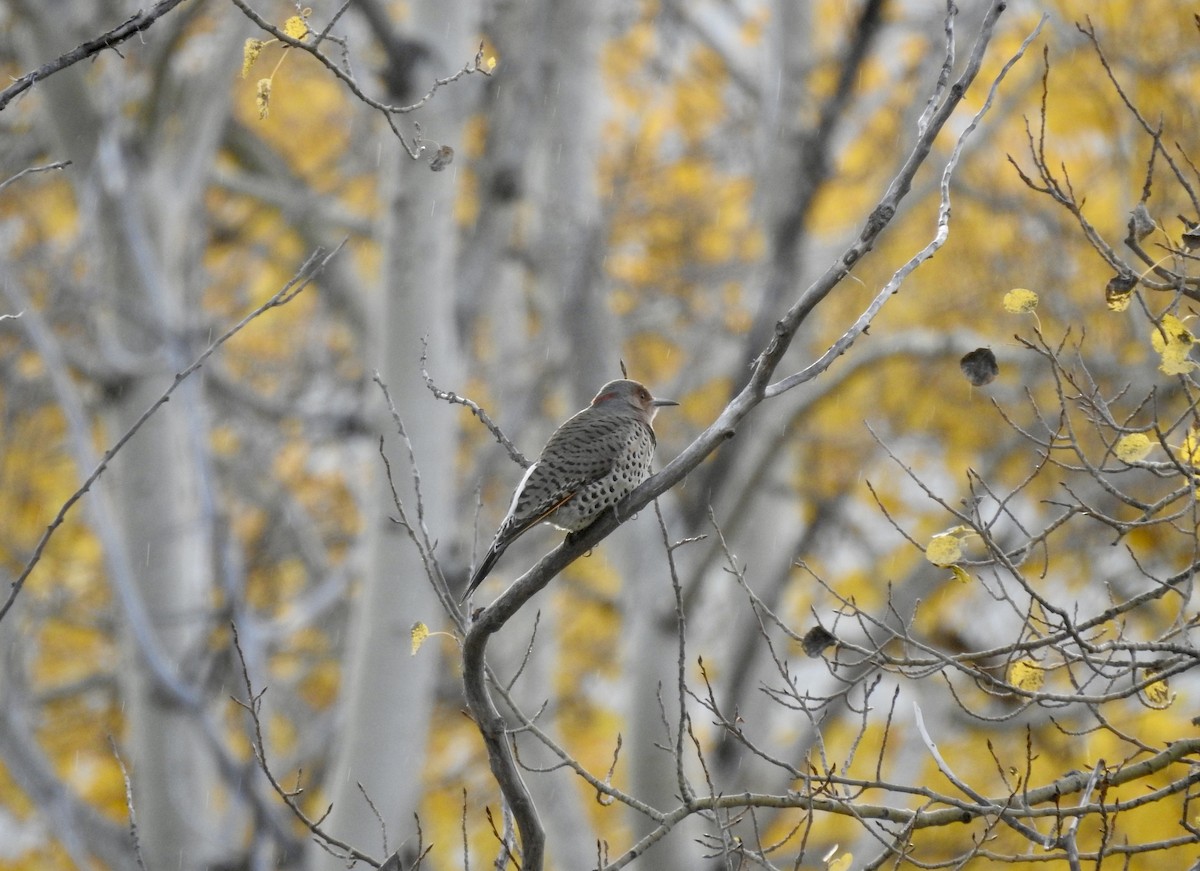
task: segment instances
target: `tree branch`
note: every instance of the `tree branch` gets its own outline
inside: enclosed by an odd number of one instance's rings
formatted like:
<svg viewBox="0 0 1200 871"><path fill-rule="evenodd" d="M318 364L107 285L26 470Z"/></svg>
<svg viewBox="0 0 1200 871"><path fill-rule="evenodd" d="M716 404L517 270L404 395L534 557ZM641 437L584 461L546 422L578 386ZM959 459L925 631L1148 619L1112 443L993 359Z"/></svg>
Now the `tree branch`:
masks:
<svg viewBox="0 0 1200 871"><path fill-rule="evenodd" d="M453 74L443 78L437 78L424 95L414 102L407 105L397 105L387 104L369 96L359 84L356 78L318 49L316 39L311 43L294 38L264 18L243 0L232 0L235 6L259 27L287 46L299 49L311 55L345 85L357 99L382 114L393 132L412 159L420 158L423 148L418 124L415 143L410 144L396 125L394 115L410 113L424 106L441 87L452 83L465 76L477 73L487 76L491 76L491 71L483 65L483 46L481 42L474 58Z"/></svg>
<svg viewBox="0 0 1200 871"><path fill-rule="evenodd" d="M15 98L28 90L36 83L65 68L106 49L113 49L116 45L149 28L162 17L185 0L160 0L147 12L139 12L127 19L123 23L93 39L83 43L61 56L22 76L0 92L0 112Z"/></svg>
<svg viewBox="0 0 1200 871"><path fill-rule="evenodd" d="M284 305L301 293L321 271L342 249L347 242L343 242L326 255L320 248L314 251L297 272L279 291L212 342L188 367L176 374L172 383L157 400L148 407L138 419L105 453L99 462L80 487L63 503L35 546L33 552L19 575L12 583L9 596L0 608L0 623L10 610L27 579L40 560L50 539L65 520L67 514L100 477L115 456L156 412L167 402L182 383L199 369L222 346L267 310Z"/></svg>

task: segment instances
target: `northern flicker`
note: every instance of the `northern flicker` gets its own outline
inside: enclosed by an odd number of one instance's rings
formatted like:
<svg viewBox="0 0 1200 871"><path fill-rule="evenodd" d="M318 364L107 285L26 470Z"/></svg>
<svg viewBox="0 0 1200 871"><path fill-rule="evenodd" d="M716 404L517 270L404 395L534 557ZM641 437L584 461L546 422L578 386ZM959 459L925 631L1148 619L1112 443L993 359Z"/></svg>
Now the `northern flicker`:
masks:
<svg viewBox="0 0 1200 871"><path fill-rule="evenodd" d="M484 579L508 546L525 531L543 521L569 532L581 531L649 477L656 438L651 424L659 407L678 405L676 401L654 398L646 387L632 380L615 380L602 387L589 406L566 421L551 436L538 458L528 469L516 489L509 510L462 597L463 602Z"/></svg>

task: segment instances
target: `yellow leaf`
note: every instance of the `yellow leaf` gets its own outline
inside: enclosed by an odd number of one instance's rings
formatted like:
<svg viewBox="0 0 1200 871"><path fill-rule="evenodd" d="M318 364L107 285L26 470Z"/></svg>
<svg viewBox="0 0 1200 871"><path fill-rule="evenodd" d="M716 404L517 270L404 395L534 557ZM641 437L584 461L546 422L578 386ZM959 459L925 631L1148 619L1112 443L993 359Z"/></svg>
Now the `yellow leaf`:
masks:
<svg viewBox="0 0 1200 871"><path fill-rule="evenodd" d="M925 550L925 557L932 564L941 567L948 567L962 558L963 550L963 540L954 530L932 536Z"/></svg>
<svg viewBox="0 0 1200 871"><path fill-rule="evenodd" d="M1176 316L1168 314L1162 317L1160 324L1152 329L1151 336L1152 347L1160 356L1162 361L1159 368L1166 374L1185 374L1193 370L1197 364L1190 357L1191 346L1197 341L1181 320Z"/></svg>
<svg viewBox="0 0 1200 871"><path fill-rule="evenodd" d="M1036 692L1044 685L1044 672L1041 666L1031 659L1023 659L1015 662L1009 667L1008 681L1017 688L1028 692Z"/></svg>
<svg viewBox="0 0 1200 871"><path fill-rule="evenodd" d="M489 71L493 71L497 65L497 59L493 56L489 56L485 62L486 69Z"/></svg>
<svg viewBox="0 0 1200 871"><path fill-rule="evenodd" d="M1114 312L1123 312L1128 309L1132 298L1132 294L1118 294L1107 298L1106 304L1109 309Z"/></svg>
<svg viewBox="0 0 1200 871"><path fill-rule="evenodd" d="M1133 433L1122 437L1116 442L1115 453L1118 458L1124 462L1131 463L1139 461L1145 458L1154 445L1145 433Z"/></svg>
<svg viewBox="0 0 1200 871"><path fill-rule="evenodd" d="M250 69L261 53L265 43L260 39L249 38L244 42L243 54L242 79L246 78Z"/></svg>
<svg viewBox="0 0 1200 871"><path fill-rule="evenodd" d="M962 541L954 536L944 534L932 537L925 551L926 559L934 565L947 568L962 558Z"/></svg>
<svg viewBox="0 0 1200 871"><path fill-rule="evenodd" d="M1133 290L1137 284L1136 276L1119 273L1107 282L1105 290L1105 297L1107 306L1111 311L1120 312L1127 310L1131 302Z"/></svg>
<svg viewBox="0 0 1200 871"><path fill-rule="evenodd" d="M971 579L969 574L960 566L956 565L951 565L950 569L955 579L961 583L968 583Z"/></svg>
<svg viewBox="0 0 1200 871"><path fill-rule="evenodd" d="M309 29L304 17L297 15L288 18L285 22L282 29L285 34L295 40L302 40L309 34Z"/></svg>
<svg viewBox="0 0 1200 871"><path fill-rule="evenodd" d="M1152 329L1151 336L1152 345L1156 352L1162 353L1173 344L1181 344L1189 345L1194 339L1182 321L1174 315L1167 314L1162 317L1161 322Z"/></svg>
<svg viewBox="0 0 1200 871"><path fill-rule="evenodd" d="M427 626L423 623L419 621L412 625L410 630L411 650L411 655L415 655L423 644L430 634Z"/></svg>
<svg viewBox="0 0 1200 871"><path fill-rule="evenodd" d="M1037 306L1039 300L1037 294L1030 290L1022 288L1015 288L1006 293L1003 299L1003 308L1012 313L1023 313L1032 312Z"/></svg>
<svg viewBox="0 0 1200 871"><path fill-rule="evenodd" d="M829 862L826 866L826 871L849 871L853 862L853 854L847 851L837 858Z"/></svg>
<svg viewBox="0 0 1200 871"><path fill-rule="evenodd" d="M1190 373L1195 369L1196 363L1192 361L1183 359L1168 358L1164 357L1163 361L1160 365L1160 369L1164 374L1173 375L1181 375Z"/></svg>
<svg viewBox="0 0 1200 871"><path fill-rule="evenodd" d="M1146 702L1154 708L1163 709L1170 707L1173 703L1174 697L1170 690L1166 680L1159 680L1144 687L1143 694ZM1145 677L1152 677L1152 672L1147 671Z"/></svg>
<svg viewBox="0 0 1200 871"><path fill-rule="evenodd" d="M1191 465L1200 465L1200 431L1193 426L1188 431L1180 448L1180 459Z"/></svg>

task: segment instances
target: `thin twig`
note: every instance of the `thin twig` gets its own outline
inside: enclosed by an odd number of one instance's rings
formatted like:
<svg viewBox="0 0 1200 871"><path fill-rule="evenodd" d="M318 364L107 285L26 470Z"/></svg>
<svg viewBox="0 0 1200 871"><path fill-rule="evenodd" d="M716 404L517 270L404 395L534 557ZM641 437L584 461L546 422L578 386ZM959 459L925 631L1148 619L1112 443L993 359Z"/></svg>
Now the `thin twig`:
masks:
<svg viewBox="0 0 1200 871"><path fill-rule="evenodd" d="M441 389L434 382L427 369L427 341L422 339L421 372L427 387L435 398L454 404L459 404L469 409L487 428L508 453L513 460L524 468L528 468L532 464L492 419L484 409L475 402L454 392Z"/></svg>
<svg viewBox="0 0 1200 871"><path fill-rule="evenodd" d="M266 311L285 305L301 293L339 252L347 244L345 239L327 254L320 247L314 251L295 274L279 291L253 310L211 343L189 366L175 375L171 385L152 403L130 427L105 453L98 464L74 493L63 503L35 546L32 554L11 587L10 593L0 610L0 623L8 613L29 576L42 557L48 543L73 507L100 477L111 461L156 412L171 398L172 394L222 346Z"/></svg>
<svg viewBox="0 0 1200 871"><path fill-rule="evenodd" d="M0 110L4 109L14 98L28 90L36 83L78 62L115 46L152 26L157 20L180 4L184 0L161 0L148 11L139 11L117 26L95 38L87 41L40 67L16 79L0 93Z"/></svg>
<svg viewBox="0 0 1200 871"><path fill-rule="evenodd" d="M355 97L365 104L381 113L394 134L412 159L418 159L423 150L418 129L413 145L408 141L396 125L394 116L410 113L424 106L440 88L471 74L491 75L491 71L483 64L483 44L481 43L473 59L456 72L444 78L435 79L427 93L415 102L407 105L387 104L369 96L362 88L354 76L342 68L318 48L319 42L327 37L329 26L319 34L320 38L311 42L294 38L264 18L243 0L231 0L250 20L285 45L302 50L316 59L348 88Z"/></svg>
<svg viewBox="0 0 1200 871"><path fill-rule="evenodd" d="M391 465L385 451L385 439L381 436L379 440L379 453L385 465L386 476L398 517L394 519L406 532L417 550L427 577L446 612L452 616L460 631L464 631L461 615L455 606L454 597L450 595L447 583L435 553L435 544L424 521L424 505L420 474L412 444L389 390L380 373L376 371L373 376L383 395L398 436L406 450L416 506L416 522L414 523L398 493L392 473Z"/></svg>
<svg viewBox="0 0 1200 871"><path fill-rule="evenodd" d="M63 160L40 166L28 167L22 170L0 183L0 191L2 191L10 185L29 174L51 171L62 169L72 165L72 161L68 160Z"/></svg>
<svg viewBox="0 0 1200 871"><path fill-rule="evenodd" d="M363 784L356 780L356 785L359 791L375 818L380 828L383 854L386 856L391 855L388 846L388 839L386 823Z"/></svg>
<svg viewBox="0 0 1200 871"><path fill-rule="evenodd" d="M232 642L240 663L243 684L247 695L246 702L234 697L233 701L247 711L251 719L252 733L252 748L259 767L275 792L293 814L316 838L323 847L343 859L352 859L366 862L375 868L379 868L382 863L347 843L330 835L322 829L320 824L325 820L332 809L332 805L328 806L320 818L311 820L299 805L297 799L303 792L299 785L299 772L297 776L297 788L289 790L281 785L266 760L265 741L262 734L261 711L262 700L267 688L254 692L245 654L241 646L239 634L235 623L231 623Z"/></svg>
<svg viewBox="0 0 1200 871"><path fill-rule="evenodd" d="M837 358L846 353L857 338L866 333L874 319L888 300L895 296L914 270L932 257L943 247L949 236L951 210L950 183L967 141L991 107L1000 86L1013 66L1023 58L1028 48L1040 33L1049 16L1044 14L1036 26L1026 37L993 80L983 104L960 134L943 170L940 188L941 199L935 237L897 270L851 327L827 350L815 361L800 371L765 387L765 397L770 398L811 380L827 370Z"/></svg>
<svg viewBox="0 0 1200 871"><path fill-rule="evenodd" d="M142 871L146 871L146 866L142 854L140 840L138 832L134 798L131 780L126 766L117 746L115 739L109 734L108 739L109 745L121 771L125 790L125 797L127 810L129 817L129 828L135 858L138 866Z"/></svg>
<svg viewBox="0 0 1200 871"><path fill-rule="evenodd" d="M686 646L686 621L682 591L674 555L674 550L684 542L671 545L667 527L659 502L655 500L654 507L665 549L675 606L677 647L676 682L678 717L673 747L677 784L681 797L689 800L694 794L684 772L683 739L687 717Z"/></svg>

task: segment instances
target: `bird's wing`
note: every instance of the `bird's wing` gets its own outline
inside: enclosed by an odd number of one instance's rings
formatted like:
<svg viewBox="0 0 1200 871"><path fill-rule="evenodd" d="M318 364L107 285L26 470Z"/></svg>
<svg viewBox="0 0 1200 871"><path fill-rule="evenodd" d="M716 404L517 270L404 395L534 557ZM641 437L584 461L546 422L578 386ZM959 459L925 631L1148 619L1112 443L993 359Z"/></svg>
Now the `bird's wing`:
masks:
<svg viewBox="0 0 1200 871"><path fill-rule="evenodd" d="M497 533L497 542L503 542L504 547L526 531L544 520L573 497L582 485L574 485L552 498L542 499L521 503L519 513L515 507ZM521 495L519 491L515 499L519 500Z"/></svg>
<svg viewBox="0 0 1200 871"><path fill-rule="evenodd" d="M622 452L628 439L628 427L637 423L595 418L585 410L561 425L550 438L535 464L529 468L515 493L506 521L506 539L510 541L532 526L540 522L572 498L581 488L608 475Z"/></svg>
<svg viewBox="0 0 1200 871"><path fill-rule="evenodd" d="M609 475L618 459L626 449L630 435L629 426L645 426L640 421L615 419L611 417L599 418L585 410L567 421L554 432L536 462L528 468L516 489L506 517L501 524L489 549L469 583L463 601L479 585L509 545L531 527L546 519L588 485Z"/></svg>

